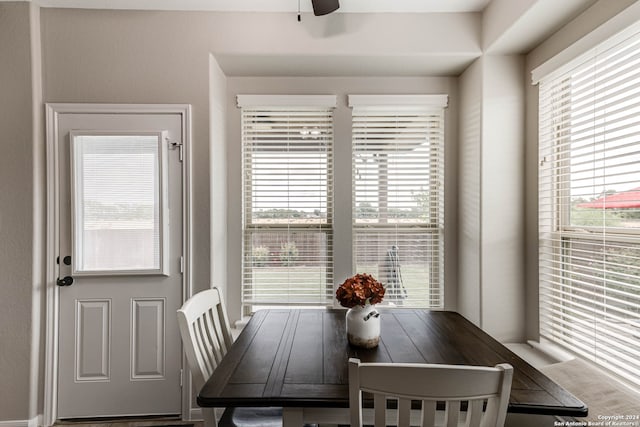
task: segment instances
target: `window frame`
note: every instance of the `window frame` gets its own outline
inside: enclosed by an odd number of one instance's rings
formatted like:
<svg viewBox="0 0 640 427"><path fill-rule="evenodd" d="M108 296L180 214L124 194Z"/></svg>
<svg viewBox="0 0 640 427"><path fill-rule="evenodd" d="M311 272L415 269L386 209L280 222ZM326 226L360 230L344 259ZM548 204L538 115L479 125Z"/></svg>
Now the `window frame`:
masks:
<svg viewBox="0 0 640 427"><path fill-rule="evenodd" d="M334 204L333 177L333 144L335 143L333 110L336 105L336 97L332 95L237 95L238 107L241 108L242 144L242 253L241 270L242 282L241 303L244 315L250 314L254 307L284 306L319 306L328 307L333 305L333 277ZM259 110L274 113L282 111L312 112L330 115L330 122L327 128L330 132L330 140L326 141L328 145L324 162L326 183L326 216L325 220L304 224L300 223L264 224L256 223L253 218L254 204L251 190L254 164L250 161L252 155L246 151L248 146L245 134L245 112ZM247 299L253 285L252 278L254 273L252 250L252 239L255 234L285 231L290 235L300 232L313 232L322 233L325 237L325 259L327 263L325 273L324 289L325 297L324 301L309 301L283 302ZM283 157L287 153L282 151Z"/></svg>
<svg viewBox="0 0 640 427"><path fill-rule="evenodd" d="M576 194L571 189L585 187L584 170L593 173L593 189L618 186L618 192L631 191L623 188L636 182L633 174L624 168L631 160L617 161L625 156L637 156L640 151L640 140L629 144L623 139L640 134L640 130L616 135L621 129L640 128L640 119L634 123L621 125L620 108L610 110L605 107L612 101L603 102L608 91L618 94L623 91L627 82L634 82L628 95L640 100L640 72L634 71L622 80L611 78L605 66L598 68L598 64L609 56L617 56L626 49L640 44L640 26L635 33L623 32L627 38L614 37L615 42L608 41L546 76L539 78L539 114L538 229L539 245L538 268L540 296L539 301L539 323L541 339L563 347L598 364L626 380L639 386L640 363L631 360L629 354L640 354L640 345L629 343L622 338L631 326L640 331L640 286L632 280L640 269L634 262L640 261L640 227L607 224L606 207L592 209L603 214L596 224L572 222ZM599 154L589 161L582 150L592 149ZM577 75L582 79L577 91L572 88ZM633 62L624 63L629 70L633 69ZM616 153L623 146L628 152ZM598 198L594 191L590 196ZM640 103L634 101L637 109Z"/></svg>
<svg viewBox="0 0 640 427"><path fill-rule="evenodd" d="M70 158L71 184L70 188L71 200L71 224L72 258L72 275L80 277L102 276L145 275L157 275L168 276L170 273L169 250L168 246L170 233L168 195L168 143L166 131L107 131L103 130L87 131L74 130L69 133L70 150L69 154ZM83 165L83 160L76 158L81 149L82 137L155 137L157 141L157 157L155 162L157 177L157 186L156 190L158 223L158 268L122 269L81 269L80 264L84 257L82 253L84 244L83 240L79 238L83 233L79 231L84 219L83 214L79 212L78 190L84 186L77 167Z"/></svg>
<svg viewBox="0 0 640 427"><path fill-rule="evenodd" d="M445 109L448 103L448 95L349 95L349 105L352 109L352 131L356 126L355 119L365 117L368 113L400 117L404 116L423 115L437 117L438 127L441 133L437 140L427 146L427 163L433 158L438 159L434 167L429 167L427 185L429 194L437 197L430 197L425 213L425 221L413 222L409 224L403 224L398 221L386 223L363 223L358 221L358 208L356 162L358 153L355 135L352 132L352 212L351 219L353 263L352 270L358 273L357 236L362 235L379 230L383 233L391 228L396 230L389 233L390 238L395 233L396 243L390 247L397 247L398 237L416 231L428 241L433 240L437 243L435 255L425 259L429 266L429 282L423 290L427 293L421 297L425 304L419 305L412 304L407 306L435 309L442 309L444 305L444 267L445 217L444 213L445 145ZM396 299L382 302L393 305L404 305L404 300L400 302ZM437 295L434 296L431 285L435 283ZM424 137L429 138L428 132ZM426 251L431 250L428 245ZM383 277L378 278L384 282ZM377 265L379 270L380 260Z"/></svg>

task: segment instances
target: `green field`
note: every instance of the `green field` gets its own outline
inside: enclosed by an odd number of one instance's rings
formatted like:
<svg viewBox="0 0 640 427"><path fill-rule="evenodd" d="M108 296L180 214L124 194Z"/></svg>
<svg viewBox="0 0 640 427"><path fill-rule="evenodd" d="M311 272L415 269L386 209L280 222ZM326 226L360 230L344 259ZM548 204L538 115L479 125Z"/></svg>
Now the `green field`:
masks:
<svg viewBox="0 0 640 427"><path fill-rule="evenodd" d="M317 304L324 305L329 297L333 302L333 290L327 292L326 269L322 267L302 266L278 267L269 266L265 267L253 267L251 276L245 281L251 283L251 288L246 290L262 295L260 303L269 304L298 304L304 301L313 301ZM414 306L425 307L429 305L429 296L425 286L430 283L428 267L407 265L400 267L404 286L409 297L402 302L404 306ZM359 272L365 272L379 278L377 265L370 265L359 268ZM334 278L332 285L338 285L342 282L343 278ZM289 294L289 298L283 299L282 294Z"/></svg>

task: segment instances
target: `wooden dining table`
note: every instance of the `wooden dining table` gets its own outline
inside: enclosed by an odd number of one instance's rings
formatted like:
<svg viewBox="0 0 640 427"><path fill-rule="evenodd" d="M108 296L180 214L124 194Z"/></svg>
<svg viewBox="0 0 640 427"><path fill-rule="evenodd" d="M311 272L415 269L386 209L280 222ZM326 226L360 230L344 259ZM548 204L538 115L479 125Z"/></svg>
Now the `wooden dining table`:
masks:
<svg viewBox="0 0 640 427"><path fill-rule="evenodd" d="M359 358L362 362L427 363L490 366L506 362L513 366L514 374L508 411L516 413L586 417L587 409L585 404L495 339L456 312L401 308L381 309L381 337L379 345L373 349L364 349L352 346L348 343L345 331L345 309L272 309L259 311L254 314L220 364L198 394L197 403L202 407L274 406L283 407L283 426L299 426L305 423L348 423L348 358Z"/></svg>

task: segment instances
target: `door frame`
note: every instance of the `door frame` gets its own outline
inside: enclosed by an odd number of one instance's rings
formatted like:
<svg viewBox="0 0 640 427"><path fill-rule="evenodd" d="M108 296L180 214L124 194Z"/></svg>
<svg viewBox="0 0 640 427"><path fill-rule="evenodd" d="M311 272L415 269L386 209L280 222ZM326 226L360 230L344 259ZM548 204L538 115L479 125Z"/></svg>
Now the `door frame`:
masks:
<svg viewBox="0 0 640 427"><path fill-rule="evenodd" d="M183 214L183 248L184 266L182 280L182 302L192 295L192 202L191 105L187 104L121 104L45 103L46 113L46 232L45 323L45 371L43 421L45 426L52 426L57 419L58 375L59 290L56 281L58 277L58 266L56 259L58 255L60 238L59 227L59 153L58 124L59 116L63 114L177 114L181 115L182 133L182 152L183 162L182 166L183 194L182 206ZM182 375L182 418L190 417L191 408L191 384L190 375ZM188 372L184 352L182 352L182 372Z"/></svg>

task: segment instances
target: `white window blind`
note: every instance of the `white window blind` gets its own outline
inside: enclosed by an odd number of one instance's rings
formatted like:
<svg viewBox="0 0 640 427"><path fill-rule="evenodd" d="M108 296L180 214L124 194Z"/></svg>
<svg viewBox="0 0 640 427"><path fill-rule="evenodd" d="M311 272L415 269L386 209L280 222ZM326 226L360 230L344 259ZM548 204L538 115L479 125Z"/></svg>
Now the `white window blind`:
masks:
<svg viewBox="0 0 640 427"><path fill-rule="evenodd" d="M540 332L542 336L596 362L630 381L640 384L640 37L637 33L617 43L594 50L568 66L540 79L539 96L539 238Z"/></svg>
<svg viewBox="0 0 640 427"><path fill-rule="evenodd" d="M443 307L444 167L444 108L447 96L417 97L352 96L349 101L352 108L353 231L355 271L371 273L386 286L385 302L402 306L439 308Z"/></svg>
<svg viewBox="0 0 640 427"><path fill-rule="evenodd" d="M104 132L71 132L72 193L73 271L74 275L93 274L109 275L116 274L168 274L168 254L166 236L168 232L167 195L166 143L162 132L143 132L123 135Z"/></svg>
<svg viewBox="0 0 640 427"><path fill-rule="evenodd" d="M242 130L244 191L243 206L243 305L248 308L258 305L331 305L333 298L333 241L332 216L333 208L332 183L333 109L327 106L300 106L289 107L280 105L253 107L245 104L242 108Z"/></svg>

